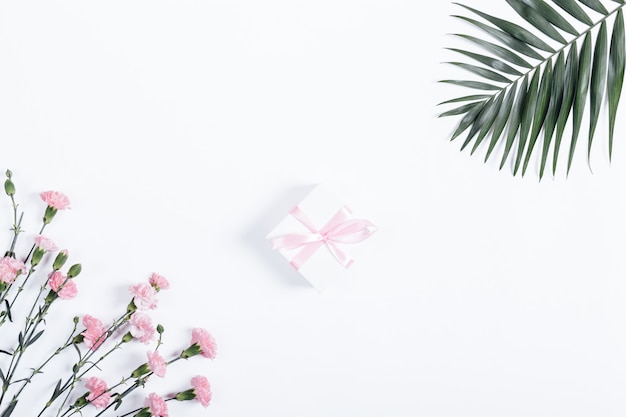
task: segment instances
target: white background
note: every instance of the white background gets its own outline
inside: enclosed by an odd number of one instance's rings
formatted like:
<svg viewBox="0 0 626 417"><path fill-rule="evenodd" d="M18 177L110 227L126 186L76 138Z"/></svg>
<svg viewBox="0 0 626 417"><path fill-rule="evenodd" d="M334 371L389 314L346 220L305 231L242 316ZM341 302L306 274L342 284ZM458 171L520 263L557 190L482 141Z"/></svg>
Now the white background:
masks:
<svg viewBox="0 0 626 417"><path fill-rule="evenodd" d="M585 161L584 140L568 179L562 169L539 182L534 165L523 179L458 149L461 143L447 141L456 121L437 118L437 103L460 93L458 88L436 83L454 72L441 62L452 58L443 48L455 42L448 34L468 29L450 16L461 11L449 1L425 2L402 0L58 1L3 2L0 6L0 168L13 170L28 240L38 228L42 209L37 193L49 189L64 191L72 199L72 211L59 213L46 232L84 268L78 281L80 296L58 308L69 316L88 313L111 320L128 300L127 287L158 271L171 281L172 289L162 293L155 317L167 327L165 353L186 345L191 327L205 327L218 339L219 357L170 370L170 390L182 388L189 373L202 373L212 382L214 398L209 408L171 403L170 415L299 417L620 416L626 412L626 235L625 214L626 152L623 120L618 119L613 162L608 163L605 119L600 122L590 171ZM264 237L317 182L340 188L347 204L379 226L379 232L363 245L363 254L330 293L319 294L272 249ZM484 0L472 0L470 5L497 15L507 5ZM1 214L7 230L11 223L8 199L3 200Z"/></svg>

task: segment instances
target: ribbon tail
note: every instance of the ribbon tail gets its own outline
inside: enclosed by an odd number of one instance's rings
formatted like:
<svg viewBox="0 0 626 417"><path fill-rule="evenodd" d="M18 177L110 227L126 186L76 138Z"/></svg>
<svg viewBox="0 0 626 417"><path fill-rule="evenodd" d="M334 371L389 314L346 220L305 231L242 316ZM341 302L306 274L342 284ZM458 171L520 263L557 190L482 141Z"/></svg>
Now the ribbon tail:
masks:
<svg viewBox="0 0 626 417"><path fill-rule="evenodd" d="M317 242L312 242L305 245L292 259L290 263L296 270L299 270L310 258L319 248L320 246L324 244L322 241L315 241Z"/></svg>
<svg viewBox="0 0 626 417"><path fill-rule="evenodd" d="M349 257L340 249L335 245L329 241L325 243L327 247L331 253L340 264L345 268L350 267L354 261L353 259Z"/></svg>

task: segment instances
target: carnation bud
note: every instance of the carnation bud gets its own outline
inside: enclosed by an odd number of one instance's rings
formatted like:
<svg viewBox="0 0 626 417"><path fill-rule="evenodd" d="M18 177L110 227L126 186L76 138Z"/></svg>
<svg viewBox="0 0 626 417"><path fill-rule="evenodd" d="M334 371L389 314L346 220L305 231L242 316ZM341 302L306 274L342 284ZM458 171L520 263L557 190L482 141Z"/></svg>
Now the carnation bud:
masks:
<svg viewBox="0 0 626 417"><path fill-rule="evenodd" d="M164 332L164 327L160 324L158 324L156 328L156 330L159 334L163 334Z"/></svg>
<svg viewBox="0 0 626 417"><path fill-rule="evenodd" d="M75 277L79 275L82 269L82 268L81 264L73 264L68 271L67 276L70 279Z"/></svg>
<svg viewBox="0 0 626 417"><path fill-rule="evenodd" d="M45 252L44 250L39 247L36 247L33 253L32 259L31 260L31 264L33 267L38 265L40 262Z"/></svg>
<svg viewBox="0 0 626 417"><path fill-rule="evenodd" d="M178 401L183 401L195 399L196 397L195 389L189 389L178 393L174 398Z"/></svg>
<svg viewBox="0 0 626 417"><path fill-rule="evenodd" d="M15 187L13 182L9 179L7 179L4 184L5 193L9 196L13 196L15 193Z"/></svg>
<svg viewBox="0 0 626 417"><path fill-rule="evenodd" d="M74 324L78 324L79 320L79 318L80 317L76 316L73 318L73 322Z"/></svg>
<svg viewBox="0 0 626 417"><path fill-rule="evenodd" d="M61 250L57 255L53 263L53 270L56 271L60 269L64 265L68 258L68 254L67 250Z"/></svg>
<svg viewBox="0 0 626 417"><path fill-rule="evenodd" d="M83 342L84 342L84 336L81 334L80 334L76 336L72 339L72 344L79 344Z"/></svg>

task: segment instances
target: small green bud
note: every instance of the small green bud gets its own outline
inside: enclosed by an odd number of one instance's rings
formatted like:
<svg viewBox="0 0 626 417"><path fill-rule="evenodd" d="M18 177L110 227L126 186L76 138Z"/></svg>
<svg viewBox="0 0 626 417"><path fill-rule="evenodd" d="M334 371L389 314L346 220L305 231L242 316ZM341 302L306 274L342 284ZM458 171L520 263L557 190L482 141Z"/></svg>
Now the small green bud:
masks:
<svg viewBox="0 0 626 417"><path fill-rule="evenodd" d="M73 322L74 324L78 324L79 320L79 318L80 317L76 316L73 318Z"/></svg>
<svg viewBox="0 0 626 417"><path fill-rule="evenodd" d="M56 271L63 267L63 266L66 262L68 258L68 252L65 250L61 250L57 255L53 263L53 270Z"/></svg>
<svg viewBox="0 0 626 417"><path fill-rule="evenodd" d="M73 264L68 271L67 276L70 279L75 277L79 275L82 269L82 268L81 264Z"/></svg>
<svg viewBox="0 0 626 417"><path fill-rule="evenodd" d="M76 336L72 339L72 344L79 344L83 342L84 340L84 336L81 334L80 334Z"/></svg>
<svg viewBox="0 0 626 417"><path fill-rule="evenodd" d="M191 400L196 398L196 394L194 389L189 389L178 393L174 398L178 401L184 401Z"/></svg>
<svg viewBox="0 0 626 417"><path fill-rule="evenodd" d="M163 334L164 332L164 327L160 324L158 324L156 328L156 329L159 334Z"/></svg>
<svg viewBox="0 0 626 417"><path fill-rule="evenodd" d="M7 168L6 175L8 179L11 179L12 177L12 171L11 171L8 169Z"/></svg>
<svg viewBox="0 0 626 417"><path fill-rule="evenodd" d="M75 374L77 374L79 372L80 368L79 364L77 363L75 363L72 368L72 372Z"/></svg>
<svg viewBox="0 0 626 417"><path fill-rule="evenodd" d="M4 184L5 193L9 196L11 196L15 195L15 187L13 182L9 179L7 179Z"/></svg>

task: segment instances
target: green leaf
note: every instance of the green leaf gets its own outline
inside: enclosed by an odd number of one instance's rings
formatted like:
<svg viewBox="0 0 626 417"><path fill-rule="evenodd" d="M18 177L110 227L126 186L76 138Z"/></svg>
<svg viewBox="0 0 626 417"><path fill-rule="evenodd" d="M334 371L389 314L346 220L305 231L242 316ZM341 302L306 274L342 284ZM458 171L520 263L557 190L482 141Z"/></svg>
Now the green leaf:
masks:
<svg viewBox="0 0 626 417"><path fill-rule="evenodd" d="M496 17L487 14L465 5L458 3L454 3L471 11L498 27L505 32L525 43L547 52L554 52L554 49L540 38L535 35L526 29L518 25Z"/></svg>
<svg viewBox="0 0 626 417"><path fill-rule="evenodd" d="M579 64L577 89L574 101L573 110L572 137L570 147L567 172L569 173L573 159L573 157L582 123L584 110L585 108L589 86L591 70L592 51L591 40L591 33L587 33L583 42L580 53ZM574 43L573 47L577 47Z"/></svg>
<svg viewBox="0 0 626 417"><path fill-rule="evenodd" d="M486 79L502 83L511 83L511 80L505 77L494 71L481 67L469 64L458 62L447 62L447 64L453 65L478 75Z"/></svg>
<svg viewBox="0 0 626 417"><path fill-rule="evenodd" d="M445 48L447 49L467 56L473 59L498 71L518 76L522 76L523 74L514 68L510 66L504 62L500 60L496 59L483 55L461 50L454 48Z"/></svg>
<svg viewBox="0 0 626 417"><path fill-rule="evenodd" d="M582 3L592 9L604 15L608 15L608 11L599 0L578 0Z"/></svg>
<svg viewBox="0 0 626 417"><path fill-rule="evenodd" d="M440 83L447 83L465 87L470 88L482 90L499 90L500 87L490 84L481 82L465 80L441 80Z"/></svg>
<svg viewBox="0 0 626 417"><path fill-rule="evenodd" d="M453 17L463 20L481 29L503 44L516 51L517 52L538 60L542 60L545 58L525 43L505 32L499 30L467 17L454 15Z"/></svg>
<svg viewBox="0 0 626 417"><path fill-rule="evenodd" d="M586 13L578 4L575 0L553 0L553 2L579 21L589 26L593 26L593 22L591 19Z"/></svg>
<svg viewBox="0 0 626 417"><path fill-rule="evenodd" d="M59 379L56 384L50 401L52 401L58 397L62 392L60 388L61 387L62 379Z"/></svg>
<svg viewBox="0 0 626 417"><path fill-rule="evenodd" d="M478 102L473 102L475 103L471 103L463 105L451 110L449 110L439 115L438 117L445 117L457 115L464 114L466 113L479 104Z"/></svg>
<svg viewBox="0 0 626 417"><path fill-rule="evenodd" d="M521 115L526 104L526 99L528 84L528 76L526 75L523 79L522 83L518 89L517 96L514 106L511 113L511 118L508 125L505 147L499 169L502 169L509 154L513 144L515 136L520 128Z"/></svg>
<svg viewBox="0 0 626 417"><path fill-rule="evenodd" d="M38 332L34 337L30 338L26 346L26 347L30 346L36 342L42 335L44 332L44 330L42 330Z"/></svg>
<svg viewBox="0 0 626 417"><path fill-rule="evenodd" d="M542 0L524 0L524 2L530 4L534 9L538 11L540 15L544 17L549 22L560 29L573 35L579 35L578 31L565 19L562 16L546 3Z"/></svg>
<svg viewBox="0 0 626 417"><path fill-rule="evenodd" d="M533 149L546 117L549 108L551 87L552 71L552 66L550 61L548 61L542 74L540 86L538 92L537 102L533 116L533 125L531 131L522 171L522 176L524 175L527 169Z"/></svg>
<svg viewBox="0 0 626 417"><path fill-rule="evenodd" d="M8 301L8 300L5 299L4 302L5 300L6 311L7 317L10 322L14 321L12 320L11 307Z"/></svg>
<svg viewBox="0 0 626 417"><path fill-rule="evenodd" d="M527 99L523 110L524 112L522 116L520 128L520 134L516 159L513 175L516 175L521 163L522 157L524 153L534 114L537 103L538 92L539 88L540 72L539 68L537 68L534 73L529 86L527 94Z"/></svg>
<svg viewBox="0 0 626 417"><path fill-rule="evenodd" d="M554 65L551 83L550 102L543 128L544 134L544 138L539 177L541 181L544 173L548 154L560 109L562 104L565 73L564 54L561 50Z"/></svg>
<svg viewBox="0 0 626 417"><path fill-rule="evenodd" d="M504 97L504 93L500 93L494 101L492 105L485 109L483 117L478 120L481 122L480 130L470 154L473 154L491 129L493 125L501 107Z"/></svg>
<svg viewBox="0 0 626 417"><path fill-rule="evenodd" d="M511 6L520 16L542 32L551 38L562 44L566 44L567 42L557 30L552 25L548 20L534 9L534 8L527 5L521 0L506 0Z"/></svg>
<svg viewBox="0 0 626 417"><path fill-rule="evenodd" d="M457 126L454 132L451 137L451 141L457 137L473 124L487 101L485 101L480 103L480 105L474 108L464 116Z"/></svg>
<svg viewBox="0 0 626 417"><path fill-rule="evenodd" d="M439 105L449 104L454 103L469 101L478 100L484 99L490 97L489 95L468 95L470 96L465 96L445 101L438 104Z"/></svg>
<svg viewBox="0 0 626 417"><path fill-rule="evenodd" d="M599 117L602 101L604 95L607 72L607 34L606 21L603 21L598 32L595 47L591 77L590 92L590 123L588 145L588 160L590 159L591 147L593 138Z"/></svg>
<svg viewBox="0 0 626 417"><path fill-rule="evenodd" d="M534 66L529 63L514 53L507 49L501 46L480 39L469 35L457 34L452 34L455 36L460 37L467 40L480 46L487 51L490 52L512 64L524 67L531 69Z"/></svg>
<svg viewBox="0 0 626 417"><path fill-rule="evenodd" d="M612 158L614 131L618 105L621 94L624 77L625 63L625 50L626 46L623 14L621 8L616 16L613 28L609 53L608 76L607 74L608 89L607 93L608 97L609 113L609 159Z"/></svg>
<svg viewBox="0 0 626 417"><path fill-rule="evenodd" d="M486 163L488 159L499 139L507 123L514 100L517 87L517 80L510 88L497 116L494 123L491 139L484 161Z"/></svg>
<svg viewBox="0 0 626 417"><path fill-rule="evenodd" d="M461 147L462 151L480 131L483 129L486 124L488 125L490 120L493 121L493 117L495 117L494 99L493 97L485 102L475 120L464 142Z"/></svg>
<svg viewBox="0 0 626 417"><path fill-rule="evenodd" d="M576 92L578 77L578 56L576 47L574 44L569 51L565 66L564 96L557 122L555 140L555 146L553 156L553 174L555 176L559 152L566 123L572 109L573 100Z"/></svg>

